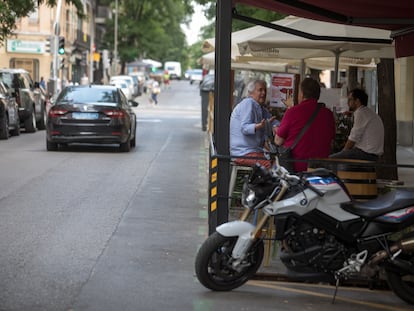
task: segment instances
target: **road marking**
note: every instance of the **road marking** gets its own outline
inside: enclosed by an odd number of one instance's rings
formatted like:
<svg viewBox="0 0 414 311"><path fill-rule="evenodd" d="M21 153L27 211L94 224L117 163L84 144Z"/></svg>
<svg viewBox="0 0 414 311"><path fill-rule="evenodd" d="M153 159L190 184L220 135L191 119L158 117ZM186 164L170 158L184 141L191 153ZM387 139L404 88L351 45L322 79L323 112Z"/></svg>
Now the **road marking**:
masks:
<svg viewBox="0 0 414 311"><path fill-rule="evenodd" d="M142 122L155 123L159 123L163 121L160 119L137 119L137 122Z"/></svg>
<svg viewBox="0 0 414 311"><path fill-rule="evenodd" d="M334 295L323 294L308 290L298 289L277 285L273 282L259 281L250 281L246 284L254 286L267 288L302 294L330 299L332 299ZM357 304L374 308L377 308L381 310L400 311L408 311L412 309L399 308L394 306L388 306L381 304L366 302L338 296L336 296L336 300L339 301L348 302L353 304ZM305 284L313 287L322 287L327 288L332 286L320 286L316 284ZM296 285L305 285L300 283L293 283Z"/></svg>

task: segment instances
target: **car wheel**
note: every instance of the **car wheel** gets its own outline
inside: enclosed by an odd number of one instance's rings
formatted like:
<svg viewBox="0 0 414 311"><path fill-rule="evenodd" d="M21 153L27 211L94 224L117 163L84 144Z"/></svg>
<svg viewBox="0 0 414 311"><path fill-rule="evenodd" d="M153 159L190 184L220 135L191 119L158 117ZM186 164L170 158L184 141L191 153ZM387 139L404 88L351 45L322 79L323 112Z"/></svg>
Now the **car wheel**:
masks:
<svg viewBox="0 0 414 311"><path fill-rule="evenodd" d="M7 113L3 113L0 117L0 139L8 139L9 137L9 127L8 118L6 114Z"/></svg>
<svg viewBox="0 0 414 311"><path fill-rule="evenodd" d="M131 149L131 143L129 138L126 142L120 144L120 151L123 152L129 152Z"/></svg>
<svg viewBox="0 0 414 311"><path fill-rule="evenodd" d="M130 142L131 147L134 148L136 145L136 138L134 135L134 137Z"/></svg>
<svg viewBox="0 0 414 311"><path fill-rule="evenodd" d="M47 151L57 151L58 149L58 144L53 142L51 142L47 140L46 143Z"/></svg>
<svg viewBox="0 0 414 311"><path fill-rule="evenodd" d="M42 104L41 115L41 119L36 124L38 129L40 130L44 130L46 127L46 117L47 119L45 106L46 105Z"/></svg>
<svg viewBox="0 0 414 311"><path fill-rule="evenodd" d="M36 120L35 113L33 109L31 116L24 121L24 125L27 133L32 133L36 132L36 126L35 128Z"/></svg>
<svg viewBox="0 0 414 311"><path fill-rule="evenodd" d="M10 134L13 136L19 136L20 134L20 122L18 121L14 129L10 131Z"/></svg>

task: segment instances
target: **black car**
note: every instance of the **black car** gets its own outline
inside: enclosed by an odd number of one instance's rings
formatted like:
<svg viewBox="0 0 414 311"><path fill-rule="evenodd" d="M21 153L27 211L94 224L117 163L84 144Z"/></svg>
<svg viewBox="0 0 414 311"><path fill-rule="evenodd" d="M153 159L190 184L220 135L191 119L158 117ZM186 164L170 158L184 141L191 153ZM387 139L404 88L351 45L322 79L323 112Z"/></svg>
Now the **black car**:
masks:
<svg viewBox="0 0 414 311"><path fill-rule="evenodd" d="M41 99L41 94L37 83L33 81L29 73L25 69L4 68L0 70L0 80L16 100L19 107L19 118L21 123L27 132L32 133L37 129L41 130L45 129L45 117L46 111Z"/></svg>
<svg viewBox="0 0 414 311"><path fill-rule="evenodd" d="M48 113L46 130L47 130L46 146L48 151L54 151L58 150L59 144L80 143L107 144L119 144L121 151L126 152L130 151L131 147L135 147L136 141L136 116L131 107L139 104L133 101L129 101L120 89L111 85L80 85L78 86L68 86L61 92L52 105Z"/></svg>
<svg viewBox="0 0 414 311"><path fill-rule="evenodd" d="M16 136L20 134L20 123L18 111L18 106L15 98L11 96L6 88L2 82L0 82L0 139L8 139L10 135Z"/></svg>

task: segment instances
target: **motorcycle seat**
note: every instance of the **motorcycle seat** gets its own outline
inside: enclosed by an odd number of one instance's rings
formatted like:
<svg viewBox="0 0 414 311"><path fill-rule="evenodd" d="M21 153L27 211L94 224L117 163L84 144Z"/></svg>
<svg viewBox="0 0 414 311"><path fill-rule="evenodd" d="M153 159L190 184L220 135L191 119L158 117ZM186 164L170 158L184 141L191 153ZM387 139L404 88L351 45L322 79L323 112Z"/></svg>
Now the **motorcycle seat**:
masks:
<svg viewBox="0 0 414 311"><path fill-rule="evenodd" d="M351 213L355 214L364 218L372 219L390 212L409 207L414 207L414 189L396 189L398 190L391 191L374 199L367 201L353 201L341 203L341 208Z"/></svg>

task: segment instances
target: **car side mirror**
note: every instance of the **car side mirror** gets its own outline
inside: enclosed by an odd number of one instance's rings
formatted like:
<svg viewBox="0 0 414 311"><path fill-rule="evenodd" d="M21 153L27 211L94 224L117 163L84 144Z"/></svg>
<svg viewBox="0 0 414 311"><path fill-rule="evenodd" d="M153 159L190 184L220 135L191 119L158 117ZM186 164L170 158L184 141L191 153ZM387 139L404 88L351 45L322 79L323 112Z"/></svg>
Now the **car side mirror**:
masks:
<svg viewBox="0 0 414 311"><path fill-rule="evenodd" d="M39 88L40 86L39 82L35 82L34 84L34 88Z"/></svg>
<svg viewBox="0 0 414 311"><path fill-rule="evenodd" d="M133 100L130 100L128 101L130 105L134 107L138 107L139 103Z"/></svg>

